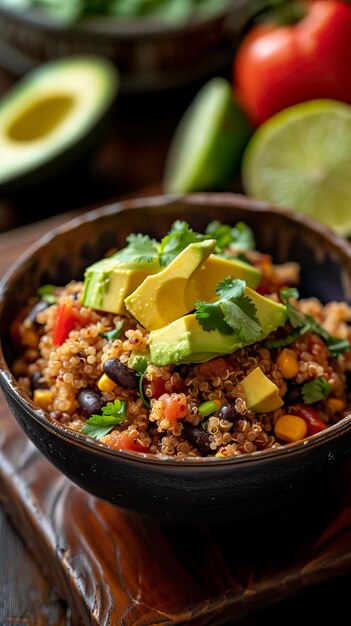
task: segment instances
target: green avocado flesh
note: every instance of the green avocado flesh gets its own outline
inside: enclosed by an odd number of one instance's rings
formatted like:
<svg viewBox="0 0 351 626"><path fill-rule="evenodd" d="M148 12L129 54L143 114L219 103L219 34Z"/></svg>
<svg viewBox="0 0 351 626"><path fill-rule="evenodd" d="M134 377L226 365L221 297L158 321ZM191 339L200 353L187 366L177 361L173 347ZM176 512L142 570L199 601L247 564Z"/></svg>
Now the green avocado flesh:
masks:
<svg viewBox="0 0 351 626"><path fill-rule="evenodd" d="M192 286L197 284L196 276L199 269L213 251L215 247L215 240L210 239L202 242L190 244L165 268L156 275L147 277L143 283L126 299L125 304L129 312L148 330L160 328L192 310L194 306L197 295Z"/></svg>
<svg viewBox="0 0 351 626"><path fill-rule="evenodd" d="M85 271L83 295L82 301L85 306L95 309L117 314L126 314L126 310L124 302L128 295L134 291L145 279L148 275L159 271L160 267L157 261L151 263L125 262L120 261L116 255L108 258L103 259L92 265Z"/></svg>
<svg viewBox="0 0 351 626"><path fill-rule="evenodd" d="M66 153L70 150L70 160L75 146L81 142L93 131L107 112L117 92L118 78L116 70L108 61L98 57L88 56L67 58L46 64L28 74L12 88L0 102L0 187L4 186L34 173L61 157L64 163Z"/></svg>
<svg viewBox="0 0 351 626"><path fill-rule="evenodd" d="M217 331L205 331L192 313L183 317L162 328L151 332L149 338L151 361L155 364L161 366L172 364L205 362L223 354L230 354L236 350L247 345L241 341L237 333L233 331L232 335L224 335ZM245 294L251 298L256 306L258 319L262 328L261 341L280 326L284 325L287 319L287 311L285 306L261 295L246 287Z"/></svg>

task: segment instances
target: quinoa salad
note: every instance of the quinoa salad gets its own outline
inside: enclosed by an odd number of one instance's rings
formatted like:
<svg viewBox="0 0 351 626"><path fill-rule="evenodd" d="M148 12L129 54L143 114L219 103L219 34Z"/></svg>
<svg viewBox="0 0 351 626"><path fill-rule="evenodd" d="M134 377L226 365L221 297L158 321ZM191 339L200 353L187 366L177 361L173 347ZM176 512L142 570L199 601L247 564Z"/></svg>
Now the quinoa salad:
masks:
<svg viewBox="0 0 351 626"><path fill-rule="evenodd" d="M160 242L142 234L131 234L122 250L106 250L106 256L87 268L83 280L62 286L44 284L12 323L11 336L16 357L12 365L13 373L29 397L55 421L110 448L175 458L204 457L229 458L290 444L322 431L346 417L351 407L351 391L348 386L351 363L351 307L343 302L322 303L315 298L300 299L298 290L300 268L296 263L274 264L271 257L256 250L252 231L244 222L232 226L211 221L204 233L194 232L186 222L177 221Z"/></svg>

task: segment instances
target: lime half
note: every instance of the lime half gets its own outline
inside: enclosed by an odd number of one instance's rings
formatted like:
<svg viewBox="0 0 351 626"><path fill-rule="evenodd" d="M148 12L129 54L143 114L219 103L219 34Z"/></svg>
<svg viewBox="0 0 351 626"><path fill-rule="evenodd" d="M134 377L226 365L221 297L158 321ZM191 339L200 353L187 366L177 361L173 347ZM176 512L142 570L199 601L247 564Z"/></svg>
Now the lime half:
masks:
<svg viewBox="0 0 351 626"><path fill-rule="evenodd" d="M166 192L184 192L225 187L234 176L239 166L244 149L250 136L250 129L244 114L234 100L232 87L228 81L220 77L215 77L202 87L180 121L171 144L167 158L163 185Z"/></svg>
<svg viewBox="0 0 351 626"><path fill-rule="evenodd" d="M300 211L325 224L339 234L346 236L351 235L351 106L332 100L315 100L296 105L277 114L261 126L255 133L245 151L242 168L242 177L245 190L248 194L266 201Z"/></svg>

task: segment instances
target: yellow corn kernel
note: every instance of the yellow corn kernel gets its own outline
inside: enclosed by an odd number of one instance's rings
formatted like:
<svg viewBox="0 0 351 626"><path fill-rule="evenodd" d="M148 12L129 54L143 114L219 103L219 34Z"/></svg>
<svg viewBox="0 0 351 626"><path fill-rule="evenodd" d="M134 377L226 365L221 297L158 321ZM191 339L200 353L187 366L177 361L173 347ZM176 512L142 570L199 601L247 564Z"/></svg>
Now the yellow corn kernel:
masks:
<svg viewBox="0 0 351 626"><path fill-rule="evenodd" d="M215 455L216 458L226 458L224 454L221 452L217 452Z"/></svg>
<svg viewBox="0 0 351 626"><path fill-rule="evenodd" d="M289 415L285 414L276 421L274 428L274 433L277 438L287 442L295 442L304 439L307 433L307 425L305 421L301 418L297 416L293 415Z"/></svg>
<svg viewBox="0 0 351 626"><path fill-rule="evenodd" d="M283 377L288 379L292 378L296 376L299 370L299 365L297 357L295 353L291 349L284 348L277 358L277 364L280 371Z"/></svg>
<svg viewBox="0 0 351 626"><path fill-rule="evenodd" d="M345 409L345 404L344 400L337 398L330 398L327 400L327 404L328 408L332 409L335 413L339 413Z"/></svg>
<svg viewBox="0 0 351 626"><path fill-rule="evenodd" d="M103 374L99 380L98 383L98 388L103 392L111 392L116 387L116 383L111 380L106 374Z"/></svg>
<svg viewBox="0 0 351 626"><path fill-rule="evenodd" d="M38 406L46 411L48 411L50 405L52 404L53 400L53 396L51 391L47 389L35 389L33 395L33 400Z"/></svg>

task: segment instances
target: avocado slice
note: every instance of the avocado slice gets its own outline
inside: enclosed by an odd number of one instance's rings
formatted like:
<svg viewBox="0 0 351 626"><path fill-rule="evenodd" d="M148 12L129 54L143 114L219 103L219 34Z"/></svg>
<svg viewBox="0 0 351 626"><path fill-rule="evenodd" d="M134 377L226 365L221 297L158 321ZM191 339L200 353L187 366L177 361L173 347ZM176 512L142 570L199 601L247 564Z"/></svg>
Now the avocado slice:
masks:
<svg viewBox="0 0 351 626"><path fill-rule="evenodd" d="M127 262L121 262L118 258L118 253L114 256L103 259L88 267L85 272L82 300L84 306L112 313L125 315L127 312L124 303L125 298L130 294L143 282L148 275L159 271L160 267L158 261L154 261L149 263Z"/></svg>
<svg viewBox="0 0 351 626"><path fill-rule="evenodd" d="M94 144L99 132L99 128L115 97L118 85L117 71L111 63L103 58L92 56L80 56L50 62L29 73L10 90L0 102L0 153L1 157L0 180L0 190L5 190L37 182L57 174L59 170L67 169L89 147Z"/></svg>
<svg viewBox="0 0 351 626"><path fill-rule="evenodd" d="M279 389L262 371L258 366L246 376L241 382L244 388L246 404L248 408L256 412L263 413L274 411L283 405L283 401L279 394Z"/></svg>
<svg viewBox="0 0 351 626"><path fill-rule="evenodd" d="M245 280L246 284L252 289L256 289L261 279L261 273L258 268L235 258L231 259L223 258L212 253L201 267L196 275L196 279L199 284L197 289L198 293L198 299L202 301L211 301L216 295L216 287L218 283L229 276L235 279L240 279Z"/></svg>
<svg viewBox="0 0 351 626"><path fill-rule="evenodd" d="M215 240L206 240L202 242L190 244L163 270L156 276L150 276L125 301L126 308L147 330L154 330L164 326L194 309L196 300L209 301L216 297L216 287L219 282L228 276L245 280L249 286L256 288L262 275L258 269L237 259L227 259L211 254L215 246Z"/></svg>
<svg viewBox="0 0 351 626"><path fill-rule="evenodd" d="M230 354L236 350L248 344L242 342L238 334L234 332L229 335L224 335L217 331L205 331L196 319L194 314L183 316L162 328L150 332L148 343L150 347L151 362L160 366L171 364L205 362L211 359L224 354ZM258 294L247 287L245 293L253 300L257 310L257 317L262 328L262 340L280 326L284 325L287 319L287 311L285 306Z"/></svg>
<svg viewBox="0 0 351 626"><path fill-rule="evenodd" d="M164 269L155 275L149 276L143 282L125 301L126 309L148 330L154 330L164 326L192 310L198 295L197 287L198 283L195 279L195 274L214 249L216 244L216 240L210 239L202 242L190 244Z"/></svg>

